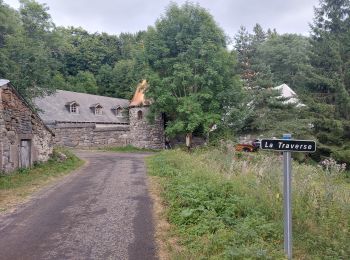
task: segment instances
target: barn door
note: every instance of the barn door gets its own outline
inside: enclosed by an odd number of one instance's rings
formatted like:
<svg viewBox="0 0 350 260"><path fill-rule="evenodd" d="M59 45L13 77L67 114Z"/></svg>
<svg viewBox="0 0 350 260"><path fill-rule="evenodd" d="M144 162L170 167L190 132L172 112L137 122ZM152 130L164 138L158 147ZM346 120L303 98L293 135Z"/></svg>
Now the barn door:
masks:
<svg viewBox="0 0 350 260"><path fill-rule="evenodd" d="M29 140L21 140L20 147L20 168L26 168L30 166L31 158L31 141Z"/></svg>

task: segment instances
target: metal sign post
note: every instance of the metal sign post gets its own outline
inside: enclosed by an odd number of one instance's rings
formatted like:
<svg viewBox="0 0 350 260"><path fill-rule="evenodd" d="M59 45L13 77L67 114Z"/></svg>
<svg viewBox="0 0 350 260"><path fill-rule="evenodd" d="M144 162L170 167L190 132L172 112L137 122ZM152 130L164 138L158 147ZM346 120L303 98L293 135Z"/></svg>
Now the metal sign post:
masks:
<svg viewBox="0 0 350 260"><path fill-rule="evenodd" d="M283 159L284 163L283 167L284 179L284 183L283 187L284 191L284 250L289 260L292 259L292 203L292 195L291 184L292 178L291 173L292 175L291 168L291 151L283 151ZM291 139L291 134L284 134L282 139Z"/></svg>
<svg viewBox="0 0 350 260"><path fill-rule="evenodd" d="M292 177L291 156L291 152L316 152L316 145L315 141L305 140L291 140L291 134L284 134L282 139L262 139L260 147L263 150L278 151L283 152L283 160L284 164L283 167L284 181L283 185L284 195L284 251L288 258L288 260L292 260L292 192L291 187Z"/></svg>

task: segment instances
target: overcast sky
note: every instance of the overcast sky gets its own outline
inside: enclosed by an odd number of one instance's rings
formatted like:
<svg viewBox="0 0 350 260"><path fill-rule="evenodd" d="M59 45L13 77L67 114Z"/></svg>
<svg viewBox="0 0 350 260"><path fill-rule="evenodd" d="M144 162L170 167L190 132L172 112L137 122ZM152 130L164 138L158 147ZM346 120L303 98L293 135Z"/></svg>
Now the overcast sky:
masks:
<svg viewBox="0 0 350 260"><path fill-rule="evenodd" d="M154 25L155 21L163 14L170 1L168 0L51 0L37 0L37 2L46 3L55 24L59 26L69 26L82 27L90 32L106 32L112 34L118 34L122 32L136 32L140 30L145 30L150 25ZM250 32L255 23L260 23L264 29L271 28L276 28L279 33L297 33L305 35L309 35L309 23L312 23L313 17L313 7L318 5L319 0L199 0L191 2L197 2L211 13L216 21L229 37L233 37L237 32L240 26L244 25ZM19 7L18 0L4 0L4 2L15 8ZM186 0L176 0L175 2L182 4Z"/></svg>

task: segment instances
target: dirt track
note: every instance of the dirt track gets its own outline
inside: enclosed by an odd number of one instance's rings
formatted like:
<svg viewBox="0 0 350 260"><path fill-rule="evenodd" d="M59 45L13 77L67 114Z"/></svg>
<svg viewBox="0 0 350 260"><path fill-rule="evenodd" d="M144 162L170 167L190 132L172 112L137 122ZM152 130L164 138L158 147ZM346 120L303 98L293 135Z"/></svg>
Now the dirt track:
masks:
<svg viewBox="0 0 350 260"><path fill-rule="evenodd" d="M0 259L132 259L155 259L155 245L153 237L152 204L147 193L144 158L147 154L132 154L93 152L77 152L78 156L88 161L86 166L57 184L39 193L29 202L19 208L13 213L0 217Z"/></svg>

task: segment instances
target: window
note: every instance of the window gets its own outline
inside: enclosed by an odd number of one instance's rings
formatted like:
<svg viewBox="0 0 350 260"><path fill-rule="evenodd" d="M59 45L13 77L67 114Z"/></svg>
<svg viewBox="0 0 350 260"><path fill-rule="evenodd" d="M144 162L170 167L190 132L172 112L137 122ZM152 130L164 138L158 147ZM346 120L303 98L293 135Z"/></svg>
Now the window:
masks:
<svg viewBox="0 0 350 260"><path fill-rule="evenodd" d="M138 120L144 119L143 118L143 114L141 110L137 112L137 116Z"/></svg>
<svg viewBox="0 0 350 260"><path fill-rule="evenodd" d="M119 107L115 109L115 113L117 117L123 116L122 115L122 110L124 110L120 107Z"/></svg>
<svg viewBox="0 0 350 260"><path fill-rule="evenodd" d="M96 108L95 106L95 115L102 115L103 114L102 107L101 106L97 106Z"/></svg>
<svg viewBox="0 0 350 260"><path fill-rule="evenodd" d="M70 113L77 114L79 113L79 108L77 104L78 103L74 103L70 105Z"/></svg>

